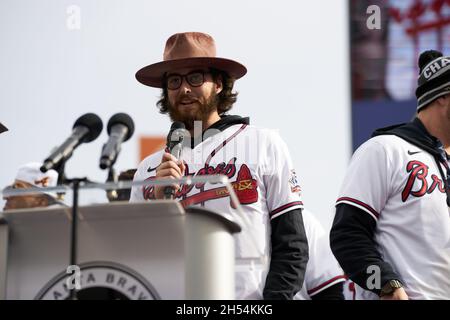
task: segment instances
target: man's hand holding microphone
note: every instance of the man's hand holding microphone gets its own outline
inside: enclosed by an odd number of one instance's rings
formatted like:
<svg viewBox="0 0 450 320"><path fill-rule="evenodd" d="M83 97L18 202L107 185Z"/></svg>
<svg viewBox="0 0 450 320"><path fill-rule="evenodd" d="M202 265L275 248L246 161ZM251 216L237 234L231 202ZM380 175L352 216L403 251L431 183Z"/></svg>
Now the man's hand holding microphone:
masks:
<svg viewBox="0 0 450 320"><path fill-rule="evenodd" d="M185 126L182 122L174 122L171 127L170 131L167 138L167 146L170 151L164 153L160 164L156 169L156 180L173 179L179 179L183 177L185 172L185 165L181 159L181 153L183 142L187 132ZM168 186L155 185L155 195L156 199L173 199L176 191L182 187L178 184L174 183Z"/></svg>

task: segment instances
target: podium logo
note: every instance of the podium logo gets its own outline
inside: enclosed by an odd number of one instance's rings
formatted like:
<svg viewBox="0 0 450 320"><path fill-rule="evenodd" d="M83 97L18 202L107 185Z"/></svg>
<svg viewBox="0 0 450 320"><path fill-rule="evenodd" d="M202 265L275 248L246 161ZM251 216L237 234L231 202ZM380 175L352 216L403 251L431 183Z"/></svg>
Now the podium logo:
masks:
<svg viewBox="0 0 450 320"><path fill-rule="evenodd" d="M71 290L75 289L76 293L76 299L81 300L155 300L161 298L150 282L133 270L117 263L105 262L92 262L75 266L69 266L68 269L55 276L38 294L35 299L40 300L67 300L71 299Z"/></svg>

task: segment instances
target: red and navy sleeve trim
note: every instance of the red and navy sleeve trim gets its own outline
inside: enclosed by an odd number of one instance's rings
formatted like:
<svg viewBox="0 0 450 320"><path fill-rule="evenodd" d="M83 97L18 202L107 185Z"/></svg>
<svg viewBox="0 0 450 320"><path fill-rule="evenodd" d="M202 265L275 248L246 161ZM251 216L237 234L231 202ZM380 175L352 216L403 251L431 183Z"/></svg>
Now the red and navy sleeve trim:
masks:
<svg viewBox="0 0 450 320"><path fill-rule="evenodd" d="M342 197L337 200L336 205L338 205L342 203L346 203L347 204L352 205L368 213L377 221L380 215L375 209L374 209L369 205L363 202L353 198L347 197Z"/></svg>
<svg viewBox="0 0 450 320"><path fill-rule="evenodd" d="M303 202L301 201L296 201L284 205L270 212L270 218L272 219L281 215L284 213L285 213L294 209L302 209L303 207Z"/></svg>
<svg viewBox="0 0 450 320"><path fill-rule="evenodd" d="M337 276L323 283L316 287L309 290L307 290L308 295L311 296L312 296L340 282L345 282L346 280L346 276L344 275L339 275L341 276Z"/></svg>

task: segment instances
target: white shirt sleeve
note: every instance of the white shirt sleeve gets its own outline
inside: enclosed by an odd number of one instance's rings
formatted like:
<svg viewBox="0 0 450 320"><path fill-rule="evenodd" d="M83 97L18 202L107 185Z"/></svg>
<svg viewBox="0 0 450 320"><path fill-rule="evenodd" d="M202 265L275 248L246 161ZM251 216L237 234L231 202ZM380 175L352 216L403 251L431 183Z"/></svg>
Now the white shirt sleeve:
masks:
<svg viewBox="0 0 450 320"><path fill-rule="evenodd" d="M272 132L267 136L267 152L264 160L263 180L265 185L267 205L271 219L275 218L286 212L299 208L303 208L303 203L301 197L301 191L298 179L292 163L289 151L285 143L281 138L278 133Z"/></svg>
<svg viewBox="0 0 450 320"><path fill-rule="evenodd" d="M376 138L372 138L361 146L355 153L348 168L336 205L343 203L349 204L363 210L369 214L376 220L377 220L387 201L389 196L390 190L389 182L391 173L389 171L389 160L384 146Z"/></svg>
<svg viewBox="0 0 450 320"><path fill-rule="evenodd" d="M313 296L334 285L340 282L344 282L346 278L343 271L339 265L331 250L329 243L329 236L320 223L314 216L312 213L305 209L303 212L303 220L308 241L309 253L309 259L305 275L304 285L309 297Z"/></svg>
<svg viewBox="0 0 450 320"><path fill-rule="evenodd" d="M165 150L161 150L144 159L139 165L133 179L133 182L142 181L152 178L156 175L156 168L161 162L162 156ZM146 200L146 197L144 197L144 188L153 189L153 186L146 186L148 187L140 186L132 186L129 202L141 202Z"/></svg>

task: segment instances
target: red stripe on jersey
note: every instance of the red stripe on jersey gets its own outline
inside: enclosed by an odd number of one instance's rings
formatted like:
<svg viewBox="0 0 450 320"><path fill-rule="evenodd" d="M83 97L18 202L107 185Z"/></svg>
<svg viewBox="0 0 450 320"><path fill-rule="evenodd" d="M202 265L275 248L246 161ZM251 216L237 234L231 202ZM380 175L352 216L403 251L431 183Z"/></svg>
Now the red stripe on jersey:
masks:
<svg viewBox="0 0 450 320"><path fill-rule="evenodd" d="M218 151L224 147L224 146L241 132L244 130L247 125L248 124L243 124L237 131L228 138L222 142L219 146L214 149L208 157L205 163L205 166L209 166L209 164L212 158L216 155ZM200 191L203 192L204 192L204 186L202 186ZM200 205L203 206L204 206L204 202L201 202Z"/></svg>
<svg viewBox="0 0 450 320"><path fill-rule="evenodd" d="M337 200L337 204L338 203L342 201L346 201L351 202L363 207L369 211L378 219L379 217L379 213L370 206L367 204L356 199L348 197L342 197Z"/></svg>
<svg viewBox="0 0 450 320"><path fill-rule="evenodd" d="M228 189L225 187L220 187L218 188L212 189L205 191L200 192L194 195L190 196L185 199L180 201L184 208L185 207L197 204L206 202L206 201L218 199L226 197L230 196L229 195Z"/></svg>
<svg viewBox="0 0 450 320"><path fill-rule="evenodd" d="M284 205L270 212L270 217L271 217L276 214L282 211L291 207L299 205L303 205L303 202L301 201L296 201Z"/></svg>
<svg viewBox="0 0 450 320"><path fill-rule="evenodd" d="M247 124L243 124L235 133L225 140L217 147L211 153L207 159L205 165L209 165L209 163L211 160L220 149L221 149L229 142L241 132L246 128Z"/></svg>
<svg viewBox="0 0 450 320"><path fill-rule="evenodd" d="M308 290L307 291L308 295L310 295L310 296L316 293L323 288L332 283L337 281L340 282L346 281L346 276L344 275L339 275L341 276L337 276L327 281L312 289ZM339 280L341 281L338 281Z"/></svg>

